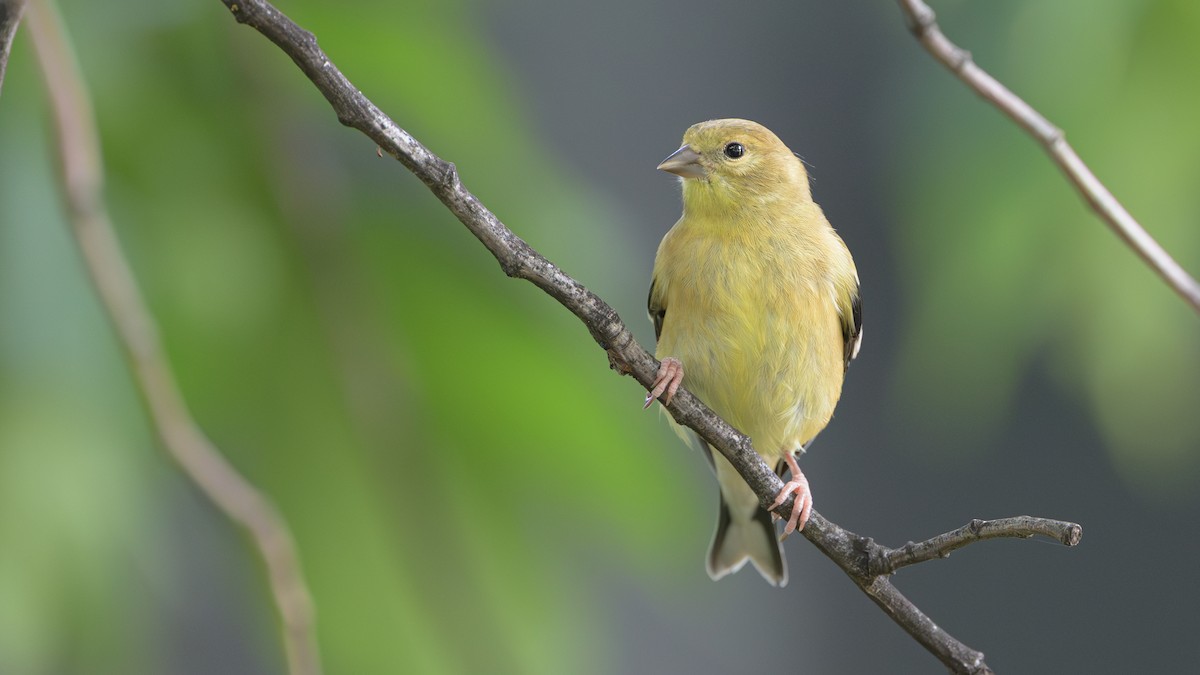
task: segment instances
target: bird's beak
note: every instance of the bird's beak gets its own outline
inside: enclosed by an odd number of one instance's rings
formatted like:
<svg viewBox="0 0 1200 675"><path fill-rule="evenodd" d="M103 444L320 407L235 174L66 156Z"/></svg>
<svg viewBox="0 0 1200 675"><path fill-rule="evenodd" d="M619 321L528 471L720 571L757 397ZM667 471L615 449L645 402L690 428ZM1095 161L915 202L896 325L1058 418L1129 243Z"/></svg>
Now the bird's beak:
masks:
<svg viewBox="0 0 1200 675"><path fill-rule="evenodd" d="M690 145L685 144L665 159L658 165L657 169L678 175L683 178L701 178L706 174L700 162L701 155L694 151Z"/></svg>

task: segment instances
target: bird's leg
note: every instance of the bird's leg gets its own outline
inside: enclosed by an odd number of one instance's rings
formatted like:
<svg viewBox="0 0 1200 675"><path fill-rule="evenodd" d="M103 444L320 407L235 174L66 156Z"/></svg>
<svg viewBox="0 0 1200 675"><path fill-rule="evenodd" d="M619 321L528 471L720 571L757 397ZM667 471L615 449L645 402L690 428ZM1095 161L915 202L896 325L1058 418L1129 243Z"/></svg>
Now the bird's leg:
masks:
<svg viewBox="0 0 1200 675"><path fill-rule="evenodd" d="M791 475L790 479L781 490L769 510L773 511L785 501L788 495L795 493L795 500L791 514L785 526L781 540L786 538L791 532L803 530L809 518L813 502L807 479L801 471L792 452L788 452L785 456Z"/></svg>
<svg viewBox="0 0 1200 675"><path fill-rule="evenodd" d="M648 409L654 400L665 393L664 405L668 405L680 386L684 376L683 364L677 359L672 357L665 357L661 361L652 389L648 393L645 399L643 409Z"/></svg>

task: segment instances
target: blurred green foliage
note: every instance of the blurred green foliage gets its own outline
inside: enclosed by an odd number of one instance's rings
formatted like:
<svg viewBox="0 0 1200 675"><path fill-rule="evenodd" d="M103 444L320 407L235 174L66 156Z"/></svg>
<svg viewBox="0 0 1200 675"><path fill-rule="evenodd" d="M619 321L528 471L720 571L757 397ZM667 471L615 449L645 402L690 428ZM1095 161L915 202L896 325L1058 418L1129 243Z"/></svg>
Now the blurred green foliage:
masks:
<svg viewBox="0 0 1200 675"><path fill-rule="evenodd" d="M1032 365L1050 369L1060 386L1090 410L1122 475L1149 492L1183 494L1200 469L1200 377L1200 326L1194 313L1124 246L1085 205L1031 140L951 77L929 77L912 84L920 101L938 100L937 108L921 104L913 132L894 154L905 227L894 234L905 278L912 279L914 305L894 392L900 414L940 440L928 444L964 456L1005 423ZM1200 60L1200 10L1189 0L1134 2L1023 1L1019 9L994 3L958 3L939 12L939 20L952 39L969 46L978 62L1059 125L1090 167L1188 271L1200 271L1200 203L1194 196L1200 177L1200 127L1193 116L1200 94L1187 71L1171 66Z"/></svg>
<svg viewBox="0 0 1200 675"><path fill-rule="evenodd" d="M488 255L418 181L356 133L347 131L288 59L264 39L236 25L218 3L67 3L63 8L94 96L103 139L111 211L197 420L237 466L274 499L293 525L317 604L327 672L577 672L581 653L598 673L605 662L570 578L568 554L547 548L541 530L586 529L596 545L650 566L661 565L667 544L644 515L691 498L675 493L666 427L652 415L633 416L641 397L636 387L611 375L582 325L530 286L506 280ZM0 541L0 673L161 673L165 637L151 622L157 606L190 601L179 578L148 590L130 568L174 574L163 532L179 520L165 488L180 489L149 431L112 337L81 273L58 202L42 100L29 45L20 36L0 103L0 317ZM464 9L454 3L376 3L359 15L322 2L288 7L299 23L322 26L321 42L365 92L435 150L460 164L465 181L498 213L571 272L604 288L602 259L620 246L619 233L604 230L604 206L565 180L522 121L480 43L462 28ZM253 629L271 654L277 637L268 609ZM406 26L406 40L375 29L380 23ZM434 48L448 58L421 58Z"/></svg>

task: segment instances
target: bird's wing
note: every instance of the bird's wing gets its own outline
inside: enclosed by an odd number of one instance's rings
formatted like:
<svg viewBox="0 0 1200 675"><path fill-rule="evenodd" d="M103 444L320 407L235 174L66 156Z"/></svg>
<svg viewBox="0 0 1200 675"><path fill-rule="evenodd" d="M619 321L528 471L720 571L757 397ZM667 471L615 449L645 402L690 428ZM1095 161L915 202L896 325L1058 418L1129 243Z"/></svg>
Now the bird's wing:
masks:
<svg viewBox="0 0 1200 675"><path fill-rule="evenodd" d="M844 305L839 308L842 321L844 344L845 367L848 369L850 363L858 354L862 339L862 314L861 287L856 283L852 293L844 298Z"/></svg>
<svg viewBox="0 0 1200 675"><path fill-rule="evenodd" d="M666 311L665 302L665 298L660 294L656 294L656 281L652 279L648 295L647 306L649 315L654 326L656 342L661 335L663 323Z"/></svg>

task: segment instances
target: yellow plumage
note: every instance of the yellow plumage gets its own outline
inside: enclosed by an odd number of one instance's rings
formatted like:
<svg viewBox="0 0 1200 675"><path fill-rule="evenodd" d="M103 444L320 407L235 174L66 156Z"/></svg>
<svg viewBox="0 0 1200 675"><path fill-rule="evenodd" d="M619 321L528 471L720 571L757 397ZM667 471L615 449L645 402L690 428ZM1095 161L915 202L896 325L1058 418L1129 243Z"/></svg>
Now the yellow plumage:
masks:
<svg viewBox="0 0 1200 675"><path fill-rule="evenodd" d="M717 120L694 125L684 135L684 147L659 167L683 176L683 216L662 240L656 259L649 303L658 339L656 356L677 358L686 373L685 385L732 425L748 435L767 463L776 465L811 441L828 424L840 395L846 367L857 349L860 331L858 276L849 252L812 199L803 163L768 129L746 120ZM772 583L785 584L786 573L770 522L755 496L719 453L713 453L724 509L708 564L714 579L739 568L749 558Z"/></svg>

